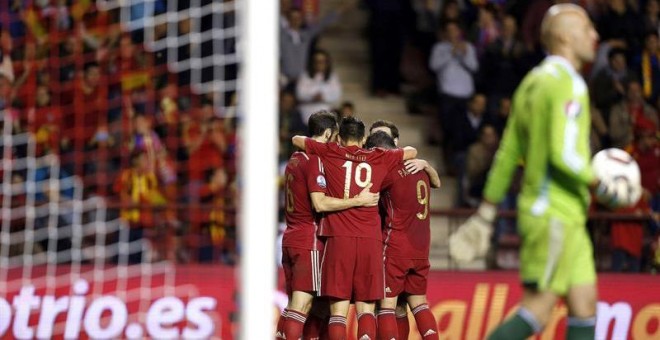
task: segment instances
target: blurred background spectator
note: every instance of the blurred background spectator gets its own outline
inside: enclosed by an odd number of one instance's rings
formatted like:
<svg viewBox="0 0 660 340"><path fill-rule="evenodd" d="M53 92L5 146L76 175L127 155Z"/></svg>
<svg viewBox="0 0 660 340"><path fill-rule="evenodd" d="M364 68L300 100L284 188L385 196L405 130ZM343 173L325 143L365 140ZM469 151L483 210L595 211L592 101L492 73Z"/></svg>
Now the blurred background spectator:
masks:
<svg viewBox="0 0 660 340"><path fill-rule="evenodd" d="M303 123L306 125L309 118L313 113L323 110L331 110L336 103L341 99L342 93L342 89L337 74L333 72L330 56L327 52L318 49L309 60L306 71L302 73L298 79L296 86L296 94Z"/></svg>
<svg viewBox="0 0 660 340"><path fill-rule="evenodd" d="M473 75L479 68L476 52L474 46L463 38L463 33L457 22L449 21L444 24L442 33L437 36L442 39L434 45L429 62L430 69L437 75L437 88L439 95L439 103L438 120L443 130L446 141L450 141L454 136L451 132L457 125L465 111L468 99L473 95L475 89Z"/></svg>

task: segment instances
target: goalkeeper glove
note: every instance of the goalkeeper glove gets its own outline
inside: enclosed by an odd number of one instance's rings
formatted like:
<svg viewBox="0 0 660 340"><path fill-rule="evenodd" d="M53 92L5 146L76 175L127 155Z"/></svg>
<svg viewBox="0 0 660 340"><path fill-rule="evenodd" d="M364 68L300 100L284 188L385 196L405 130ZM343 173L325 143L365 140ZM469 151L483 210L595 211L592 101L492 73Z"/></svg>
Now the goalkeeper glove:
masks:
<svg viewBox="0 0 660 340"><path fill-rule="evenodd" d="M490 203L482 202L478 208L477 212L474 214L451 235L449 239L450 256L456 261L461 262L468 262L480 257L484 257L490 246L492 231L492 225L495 219L497 212L496 206Z"/></svg>

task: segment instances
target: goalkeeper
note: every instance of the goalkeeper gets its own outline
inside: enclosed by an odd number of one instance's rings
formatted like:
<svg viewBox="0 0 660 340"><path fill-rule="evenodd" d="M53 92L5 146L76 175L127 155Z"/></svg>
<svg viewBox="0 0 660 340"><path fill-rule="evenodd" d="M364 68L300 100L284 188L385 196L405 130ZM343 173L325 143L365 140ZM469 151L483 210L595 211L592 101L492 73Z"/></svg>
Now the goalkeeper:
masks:
<svg viewBox="0 0 660 340"><path fill-rule="evenodd" d="M601 191L600 196L612 200L623 199L627 188L597 181L591 171L589 143L590 121L588 88L578 72L583 64L594 59L598 35L582 7L570 4L559 4L551 7L544 17L541 28L541 39L550 55L524 78L513 97L512 111L484 191L484 201L473 216L450 237L450 254L457 262L469 261L485 255L490 242L492 223L496 216L496 204L502 200L508 188L517 165L522 161L525 168L522 188L518 201L518 227L522 242L520 256L520 275L525 289L520 309L490 334L489 339L523 339L540 332L549 320L553 308L560 298L565 298L569 312L567 339L594 339L596 299L596 277L591 243L585 226L591 188Z"/></svg>

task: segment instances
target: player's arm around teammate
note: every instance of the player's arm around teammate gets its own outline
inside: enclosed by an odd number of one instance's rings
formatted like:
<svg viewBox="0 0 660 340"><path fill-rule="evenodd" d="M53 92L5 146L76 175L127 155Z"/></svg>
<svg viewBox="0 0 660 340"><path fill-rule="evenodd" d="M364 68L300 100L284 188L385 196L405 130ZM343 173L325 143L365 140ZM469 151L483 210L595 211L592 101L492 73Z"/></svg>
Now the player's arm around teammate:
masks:
<svg viewBox="0 0 660 340"><path fill-rule="evenodd" d="M417 155L417 149L411 146L406 146L402 148L404 153L403 154L403 160L409 160L415 158ZM301 150L305 150L305 140L309 137L301 136L294 136L293 138L292 136L292 141L293 145L301 149Z"/></svg>
<svg viewBox="0 0 660 340"><path fill-rule="evenodd" d="M420 334L424 340L438 339L438 333L435 319L429 309L426 296L427 278L430 267L428 259L430 243L430 217L429 213L430 197L429 187L439 187L440 181L437 172L426 161L416 159L407 161L390 170L382 184L383 194L381 204L386 216L383 233L386 297L379 302L378 321L378 335L380 339L407 339L409 331L407 315L407 305L411 308ZM367 140L366 148L378 147L385 149L394 149L396 145L392 133L398 130L393 123L386 127L372 127L371 134ZM435 185L430 185L430 178L435 176Z"/></svg>
<svg viewBox="0 0 660 340"><path fill-rule="evenodd" d="M330 339L346 339L346 319L351 299L354 300L358 318L358 339L376 339L375 302L381 300L385 293L382 252L383 248L379 214L377 208L357 208L326 215L320 229L326 240L322 262L321 294L329 298L331 314L328 326ZM309 139L294 137L293 142L298 146L304 146L309 154L319 155L325 164L328 177L328 192L334 197L342 197L347 198L357 193L369 184L373 183L372 191L379 191L383 180L389 171L403 161L416 155L416 150L410 147L392 150L375 149L367 150L362 148L366 138L364 124L354 116L342 120L339 130L339 143L322 144Z"/></svg>
<svg viewBox="0 0 660 340"><path fill-rule="evenodd" d="M413 174L423 170L428 174L430 181L431 187L436 188L440 188L441 182L439 175L435 169L425 160L419 159L410 159L405 162L406 171L413 173ZM397 126L393 122L386 120L378 120L373 122L369 129L370 136L377 132L381 131L390 136L393 140L395 147L398 147L399 137L399 131Z"/></svg>
<svg viewBox="0 0 660 340"><path fill-rule="evenodd" d="M379 194L369 192L370 186L362 190L357 196L347 199L342 199L326 196L326 180L323 165L319 157L296 151L291 157L285 171L286 193L286 207L285 214L287 225L283 239L282 262L285 274L286 291L289 296L289 302L278 324L276 338L297 339L302 336L305 323L320 323L325 322L317 317L307 319L315 300L320 282L320 255L323 245L316 237L318 216L314 212L342 210L359 206L375 206L378 202ZM316 112L308 120L309 133L312 139L322 143L335 141L338 129L335 115L327 112Z"/></svg>

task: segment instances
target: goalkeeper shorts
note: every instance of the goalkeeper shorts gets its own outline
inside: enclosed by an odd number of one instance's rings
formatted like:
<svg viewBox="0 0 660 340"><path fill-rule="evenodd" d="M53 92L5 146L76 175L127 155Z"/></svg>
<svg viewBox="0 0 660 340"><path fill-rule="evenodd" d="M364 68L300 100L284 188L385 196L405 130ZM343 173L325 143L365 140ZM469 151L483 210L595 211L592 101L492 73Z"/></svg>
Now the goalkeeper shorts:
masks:
<svg viewBox="0 0 660 340"><path fill-rule="evenodd" d="M565 297L570 287L596 283L596 275L592 244L583 221L567 219L563 217L553 216L535 216L520 213L518 217L518 227L522 242L520 254L520 272L523 283L526 287L538 289L540 291L550 291Z"/></svg>

